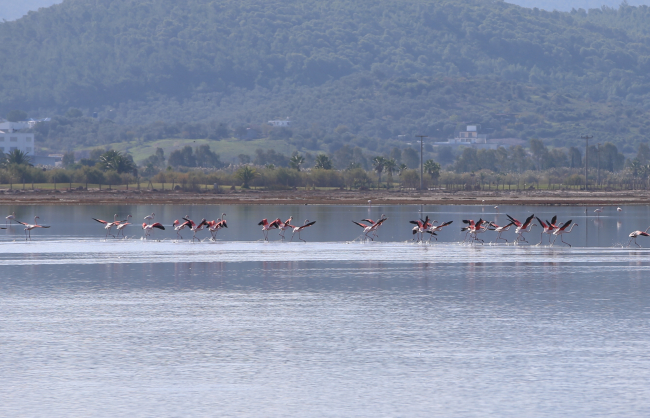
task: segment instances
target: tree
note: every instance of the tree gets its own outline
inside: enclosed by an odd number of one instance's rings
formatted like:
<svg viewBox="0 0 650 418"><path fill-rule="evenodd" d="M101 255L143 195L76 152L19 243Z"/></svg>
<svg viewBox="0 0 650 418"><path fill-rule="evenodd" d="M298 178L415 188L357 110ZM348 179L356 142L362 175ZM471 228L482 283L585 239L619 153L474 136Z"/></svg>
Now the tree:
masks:
<svg viewBox="0 0 650 418"><path fill-rule="evenodd" d="M408 168L418 168L420 161L420 156L418 152L411 147L407 147L402 152L402 161L406 164Z"/></svg>
<svg viewBox="0 0 650 418"><path fill-rule="evenodd" d="M645 143L641 143L638 148L636 159L642 164L648 164L649 161L650 163L650 147Z"/></svg>
<svg viewBox="0 0 650 418"><path fill-rule="evenodd" d="M249 183L260 175L256 170L256 169L250 166L246 165L237 170L235 177L243 182L242 188L246 189L250 188Z"/></svg>
<svg viewBox="0 0 650 418"><path fill-rule="evenodd" d="M372 159L372 164L374 171L376 171L378 175L378 183L377 187L380 188L381 179L381 175L384 169L385 159L386 158L379 156L377 156Z"/></svg>
<svg viewBox="0 0 650 418"><path fill-rule="evenodd" d="M430 159L424 163L424 171L428 173L431 177L434 182L438 182L437 181L440 175L440 171L441 169L440 164L437 163Z"/></svg>
<svg viewBox="0 0 650 418"><path fill-rule="evenodd" d="M65 153L62 158L62 163L63 167L68 167L74 164L75 162L75 157L73 152L67 152L69 153Z"/></svg>
<svg viewBox="0 0 650 418"><path fill-rule="evenodd" d="M135 164L130 156L127 156L118 151L114 150L104 152L99 159L99 164L103 171L114 171L118 173L129 173L133 172L136 168Z"/></svg>
<svg viewBox="0 0 650 418"><path fill-rule="evenodd" d="M323 154L319 154L316 158L314 167L317 168L321 169L328 170L332 169L332 162L330 158L327 155Z"/></svg>
<svg viewBox="0 0 650 418"><path fill-rule="evenodd" d="M386 158L384 161L384 170L387 172L389 181L389 187L392 187L392 182L393 174L398 170L398 166L396 161L392 158Z"/></svg>
<svg viewBox="0 0 650 418"><path fill-rule="evenodd" d="M31 166L31 157L24 152L18 149L14 149L5 155L3 163L5 167L11 165L26 165Z"/></svg>
<svg viewBox="0 0 650 418"><path fill-rule="evenodd" d="M304 157L299 154L294 154L289 161L289 163L290 167L298 171L300 171L300 167L305 161Z"/></svg>
<svg viewBox="0 0 650 418"><path fill-rule="evenodd" d="M69 118L78 118L83 116L83 115L82 111L76 108L71 108L66 112L65 116Z"/></svg>
<svg viewBox="0 0 650 418"><path fill-rule="evenodd" d="M251 162L251 158L249 155L245 154L239 154L238 157L240 164L247 164Z"/></svg>
<svg viewBox="0 0 650 418"><path fill-rule="evenodd" d="M27 113L21 110L13 110L9 112L8 112L6 116L6 119L11 122L17 122L26 120L28 116Z"/></svg>

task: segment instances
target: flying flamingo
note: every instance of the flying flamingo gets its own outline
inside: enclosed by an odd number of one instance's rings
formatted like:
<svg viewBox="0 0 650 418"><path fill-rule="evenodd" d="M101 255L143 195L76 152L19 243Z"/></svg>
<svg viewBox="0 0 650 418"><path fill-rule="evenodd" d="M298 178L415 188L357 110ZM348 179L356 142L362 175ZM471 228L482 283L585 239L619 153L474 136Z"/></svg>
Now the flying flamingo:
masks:
<svg viewBox="0 0 650 418"><path fill-rule="evenodd" d="M149 223L155 218L155 213L150 214L152 215L148 215L144 217L144 220Z"/></svg>
<svg viewBox="0 0 650 418"><path fill-rule="evenodd" d="M10 222L10 221L14 221L16 220L15 216L15 212L11 213L13 214L7 216L6 219L6 226L8 226ZM5 227L4 229L6 229Z"/></svg>
<svg viewBox="0 0 650 418"><path fill-rule="evenodd" d="M523 232L530 232L531 228L536 225L531 223L534 217L534 214L528 217L523 224L519 221L509 215L505 215L511 220L509 221L513 222L516 227L515 232L517 235L515 242L516 243L521 241L528 242L523 236Z"/></svg>
<svg viewBox="0 0 650 418"><path fill-rule="evenodd" d="M568 228L572 221L571 219L554 231L552 234L556 236L554 240L552 245L554 244L556 239L557 239L557 235L561 237L561 241L571 247L572 246L564 241L563 240L562 235L566 233L570 233L572 231L573 227L579 225L574 223L571 227L571 228L567 230L567 226Z"/></svg>
<svg viewBox="0 0 650 418"><path fill-rule="evenodd" d="M100 219L92 218L94 220L100 223L104 224L104 227L107 232L105 237L106 239L109 234L115 238L115 235L114 235L110 233L113 226L119 225L121 221L117 221L117 214L115 214L114 217L114 221L112 222L105 221Z"/></svg>
<svg viewBox="0 0 650 418"><path fill-rule="evenodd" d="M302 226L296 227L293 228L293 232L291 240L292 242L294 236L297 231L299 235L299 239L305 242L307 242L305 240L300 237L300 232L310 226L314 225L317 222L315 221L310 222L309 220L305 220L304 224Z"/></svg>
<svg viewBox="0 0 650 418"><path fill-rule="evenodd" d="M279 225L278 226L277 220L275 220L270 223L268 221L265 217L263 220L258 223L258 225L262 225L263 226L262 230L264 237L265 240L268 241L268 231L271 229L278 229Z"/></svg>
<svg viewBox="0 0 650 418"><path fill-rule="evenodd" d="M461 231L466 232L466 234L463 242L465 242L468 236L472 237L475 241L479 241L484 242L484 241L478 238L477 235L478 231L485 228L486 229L489 224L484 227L483 224L486 223L482 218L476 222L473 220L462 220L463 223L468 224L468 226L461 228ZM485 231L480 231L483 232Z"/></svg>
<svg viewBox="0 0 650 418"><path fill-rule="evenodd" d="M546 223L542 221L539 217L536 217L536 218L540 224L540 225L543 229L543 230L540 234L540 243L536 245L541 245L543 240L543 235L545 234L549 235L549 245L550 243L550 236L554 231L557 227L555 224L558 216L554 216L551 220L551 222L546 221Z"/></svg>
<svg viewBox="0 0 650 418"><path fill-rule="evenodd" d="M294 225L293 227L290 222L293 220L293 216L291 216L284 222L283 223L279 217L275 221L277 228L281 231L279 234L283 241L285 238L285 231L289 229L293 229Z"/></svg>
<svg viewBox="0 0 650 418"><path fill-rule="evenodd" d="M116 227L117 231L118 231L116 237L119 236L120 232L122 233L123 238L125 238L124 232L124 228L128 225L130 225L130 222L129 224L128 219L132 217L130 214L128 214L126 220L118 223Z"/></svg>
<svg viewBox="0 0 650 418"><path fill-rule="evenodd" d="M429 240L430 242L432 237L436 237L435 238L437 242L437 236L436 232L440 231L443 227L450 225L453 221L444 222L444 223L438 225L434 225L437 221L434 220L427 231L424 232L431 234Z"/></svg>
<svg viewBox="0 0 650 418"><path fill-rule="evenodd" d="M186 221L182 223L178 220L175 220L172 225L172 226L177 233L177 237L180 237L180 239L183 239L181 235L180 236L180 231L184 229L187 225L188 226L192 227L190 221ZM189 217L186 215L184 219Z"/></svg>
<svg viewBox="0 0 650 418"><path fill-rule="evenodd" d="M154 227L155 228L165 230L165 228L162 224L157 222L152 224L147 224L146 222L142 224L142 228L144 232L144 238L146 239L151 233Z"/></svg>
<svg viewBox="0 0 650 418"><path fill-rule="evenodd" d="M226 214L222 212L222 217L216 221L214 221L208 222L208 229L212 235L212 240L214 241L216 240L216 236L219 230L223 228L227 228L227 224L225 218Z"/></svg>
<svg viewBox="0 0 650 418"><path fill-rule="evenodd" d="M428 230L431 225L427 214L424 220L421 219L413 221L408 222L417 226L412 228L412 234L416 236L418 242L423 240L423 235L426 230Z"/></svg>
<svg viewBox="0 0 650 418"><path fill-rule="evenodd" d="M375 222L369 219L364 219L363 221L369 222L369 225L354 221L351 221L355 224L363 228L363 233L366 238L370 238L372 242L374 239L367 234L373 233L373 236L377 237L376 231L387 219L382 214L382 218Z"/></svg>
<svg viewBox="0 0 650 418"><path fill-rule="evenodd" d="M492 242L495 243L500 239L504 240L507 244L508 240L506 239L501 237L502 233L509 230L512 225L514 225L513 221L504 226L499 226L493 222L489 222L489 226L490 226L494 229L490 229L498 233L497 238Z"/></svg>
<svg viewBox="0 0 650 418"><path fill-rule="evenodd" d="M376 222L369 218L363 219L362 218L361 222L367 222L371 225L368 226L375 226L372 231L373 232L372 236L378 237L377 233L376 233L379 228L387 218L383 213L378 220Z"/></svg>
<svg viewBox="0 0 650 418"><path fill-rule="evenodd" d="M184 220L190 222L190 230L194 233L192 241L194 242L195 239L198 239L200 242L200 239L196 238L196 233L201 230L203 229L203 227L208 225L208 221L204 218L202 220L198 225L193 221L185 216Z"/></svg>
<svg viewBox="0 0 650 418"><path fill-rule="evenodd" d="M633 232L629 234L630 240L627 245L629 247L632 241L634 240L635 244L639 247L641 246L636 242L636 238L639 236L650 236L650 234L648 234L648 230L650 230L650 226L644 231L640 231L638 230Z"/></svg>
<svg viewBox="0 0 650 418"><path fill-rule="evenodd" d="M50 226L48 226L38 225L37 220L38 219L40 219L40 217L36 216L34 218L34 224L28 224L23 222L17 221L15 221L25 226L25 230L26 240L28 240L28 233L29 235L29 240L31 240L31 230L35 228L50 228Z"/></svg>

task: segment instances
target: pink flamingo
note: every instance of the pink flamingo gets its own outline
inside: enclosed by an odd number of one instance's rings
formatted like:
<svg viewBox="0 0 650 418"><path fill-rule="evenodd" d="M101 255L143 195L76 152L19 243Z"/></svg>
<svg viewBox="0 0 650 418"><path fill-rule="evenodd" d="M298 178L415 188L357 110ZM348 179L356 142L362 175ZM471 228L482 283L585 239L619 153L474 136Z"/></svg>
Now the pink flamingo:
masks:
<svg viewBox="0 0 650 418"><path fill-rule="evenodd" d="M142 228L144 232L144 237L145 239L150 235L154 228L165 230L165 228L162 224L157 222L152 224L147 224L146 222L142 224Z"/></svg>
<svg viewBox="0 0 650 418"><path fill-rule="evenodd" d="M291 223L289 223L293 220L293 216L290 216L286 221L282 222L280 218L277 218L274 222L276 223L277 227L281 232L279 234L284 241L285 237L285 231L289 229L292 229Z"/></svg>
<svg viewBox="0 0 650 418"><path fill-rule="evenodd" d="M430 242L432 237L436 237L435 238L437 242L437 236L436 232L440 231L443 227L447 226L453 223L453 221L444 222L444 223L438 225L434 225L437 221L434 220L428 230L424 232L431 234L431 235L429 239Z"/></svg>
<svg viewBox="0 0 650 418"><path fill-rule="evenodd" d="M636 238L639 236L650 236L650 234L648 234L648 230L650 230L650 226L644 231L637 230L629 234L630 240L627 245L629 247L632 241L634 240L635 244L639 247L641 246L636 242Z"/></svg>
<svg viewBox="0 0 650 418"><path fill-rule="evenodd" d="M278 229L279 227L278 221L277 219L269 223L267 219L265 218L257 224L263 226L262 229L263 234L266 241L268 241L268 231L271 229Z"/></svg>
<svg viewBox="0 0 650 418"><path fill-rule="evenodd" d="M305 222L303 226L295 227L293 227L293 232L291 240L292 242L294 236L297 231L299 235L299 239L305 242L307 242L305 240L300 237L300 232L310 226L311 226L317 222L315 221L310 222L309 220L305 220Z"/></svg>
<svg viewBox="0 0 650 418"><path fill-rule="evenodd" d="M431 225L427 214L424 220L421 219L413 221L408 222L417 226L412 228L412 234L417 236L415 237L417 238L416 242L423 241L423 235L426 230L428 230Z"/></svg>
<svg viewBox="0 0 650 418"><path fill-rule="evenodd" d="M149 223L155 218L155 213L150 214L152 215L148 215L144 217L144 220Z"/></svg>
<svg viewBox="0 0 650 418"><path fill-rule="evenodd" d="M94 220L100 223L104 224L104 227L107 232L105 237L106 239L109 234L115 238L115 235L114 235L110 233L113 226L119 225L121 221L117 221L117 214L115 214L114 217L114 221L112 222L105 221L100 219L92 218Z"/></svg>
<svg viewBox="0 0 650 418"><path fill-rule="evenodd" d="M466 231L466 235L463 243L467 240L468 235L476 241L480 241L483 243L485 241L477 237L477 233L484 232L488 228L489 224L481 218L476 223L472 220L463 220L462 222L469 225L466 227L461 228L461 231L464 232Z"/></svg>
<svg viewBox="0 0 650 418"><path fill-rule="evenodd" d="M515 224L512 222L504 226L499 226L493 222L489 222L489 225L493 228L492 230L497 232L498 234L497 238L492 242L495 243L500 239L504 240L507 244L508 240L506 239L501 237L501 234L506 231L508 231L511 226Z"/></svg>
<svg viewBox="0 0 650 418"><path fill-rule="evenodd" d="M28 233L29 235L29 240L31 240L31 230L37 228L50 228L50 226L38 225L37 220L38 219L40 219L40 217L36 216L34 218L34 224L28 224L23 222L17 221L16 222L25 226L25 230L26 240L28 240Z"/></svg>
<svg viewBox="0 0 650 418"><path fill-rule="evenodd" d="M516 227L515 232L517 236L515 243L522 241L529 243L523 236L523 232L529 232L535 224L531 223L534 218L534 214L528 217L523 224L519 221L511 216L506 214L506 215L510 220Z"/></svg>
<svg viewBox="0 0 650 418"><path fill-rule="evenodd" d="M574 226L578 226L577 222L573 224L570 229L567 230L572 221L573 220L568 221L553 232L553 235L555 235L555 238L552 245L554 245L555 241L557 238L557 236L560 236L562 242L571 247L571 245L563 240L563 239L562 235L566 233L570 233L572 230Z"/></svg>
<svg viewBox="0 0 650 418"><path fill-rule="evenodd" d="M175 220L172 225L172 226L177 233L177 237L181 239L183 239L181 235L180 236L180 231L184 229L187 225L191 227L191 222L186 220L186 221L182 223L178 220ZM186 215L184 219L189 217Z"/></svg>
<svg viewBox="0 0 650 418"><path fill-rule="evenodd" d="M360 222L352 221L355 224L363 228L363 235L367 238L371 239L371 242L375 240L367 234L372 233L373 236L378 237L376 233L378 229L387 219L382 214L382 218L375 222L370 219L366 219L362 220L370 223L369 225L364 224Z"/></svg>
<svg viewBox="0 0 650 418"><path fill-rule="evenodd" d="M194 242L195 239L198 239L200 242L200 239L196 238L196 234L197 232L202 230L204 226L207 226L208 224L207 220L204 217L202 220L198 225L194 223L190 218L185 217L184 220L190 222L190 230L194 233L192 241Z"/></svg>
<svg viewBox="0 0 650 418"><path fill-rule="evenodd" d="M16 220L15 216L15 212L14 212L10 215L6 216L6 226L8 227L10 222ZM4 228L2 229L6 229L8 228Z"/></svg>
<svg viewBox="0 0 650 418"><path fill-rule="evenodd" d="M124 231L124 229L126 226L132 224L128 222L129 217L130 218L132 218L133 217L129 214L126 219L125 221L119 222L116 227L117 231L118 231L116 237L119 236L120 232L122 233L123 238L125 238Z"/></svg>
<svg viewBox="0 0 650 418"><path fill-rule="evenodd" d="M543 235L546 234L549 236L549 245L550 243L550 237L557 228L555 224L556 220L557 220L557 216L553 216L553 217L550 222L546 221L546 223L542 221L539 217L536 217L536 218L540 224L540 225L543 229L541 233L540 234L540 243L536 245L541 245L543 241Z"/></svg>
<svg viewBox="0 0 650 418"><path fill-rule="evenodd" d="M214 221L208 222L208 229L212 235L212 240L214 241L216 240L216 236L219 230L223 228L227 228L227 224L225 218L226 214L222 212L222 217L216 221Z"/></svg>

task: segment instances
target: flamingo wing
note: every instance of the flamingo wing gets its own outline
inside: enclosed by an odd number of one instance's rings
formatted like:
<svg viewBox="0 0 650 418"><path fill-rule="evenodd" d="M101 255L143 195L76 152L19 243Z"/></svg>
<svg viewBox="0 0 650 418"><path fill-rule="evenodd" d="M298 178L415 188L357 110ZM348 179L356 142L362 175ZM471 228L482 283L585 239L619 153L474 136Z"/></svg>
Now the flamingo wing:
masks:
<svg viewBox="0 0 650 418"><path fill-rule="evenodd" d="M534 214L526 218L526 219L523 225L525 230L526 227L527 228L531 221L535 218Z"/></svg>
<svg viewBox="0 0 650 418"><path fill-rule="evenodd" d="M310 226L314 225L316 222L317 221L314 221L310 222L302 226L303 229Z"/></svg>
<svg viewBox="0 0 650 418"><path fill-rule="evenodd" d="M371 224L375 224L375 222L371 219L362 219L361 221L367 222Z"/></svg>
<svg viewBox="0 0 650 418"><path fill-rule="evenodd" d="M539 217L536 217L536 218L540 224L543 228L548 228L549 225L548 225L542 221Z"/></svg>
<svg viewBox="0 0 650 418"><path fill-rule="evenodd" d="M520 222L514 218L507 214L506 215L510 220L511 221L518 227L522 225L521 222Z"/></svg>
<svg viewBox="0 0 650 418"><path fill-rule="evenodd" d="M555 224L557 220L557 215L554 215L551 220L550 225L555 225Z"/></svg>
<svg viewBox="0 0 650 418"><path fill-rule="evenodd" d="M563 231L571 224L572 220L570 220L568 221L559 228L560 231Z"/></svg>
<svg viewBox="0 0 650 418"><path fill-rule="evenodd" d="M162 229L160 230L165 230L165 227L160 223L157 222L151 225L152 228Z"/></svg>
<svg viewBox="0 0 650 418"><path fill-rule="evenodd" d="M367 227L369 226L364 224L363 224L359 222L353 221L351 221L355 224L365 229Z"/></svg>
<svg viewBox="0 0 650 418"><path fill-rule="evenodd" d="M107 224L109 222L100 219L92 218L94 220L98 222L103 224ZM21 223L23 222L18 222Z"/></svg>

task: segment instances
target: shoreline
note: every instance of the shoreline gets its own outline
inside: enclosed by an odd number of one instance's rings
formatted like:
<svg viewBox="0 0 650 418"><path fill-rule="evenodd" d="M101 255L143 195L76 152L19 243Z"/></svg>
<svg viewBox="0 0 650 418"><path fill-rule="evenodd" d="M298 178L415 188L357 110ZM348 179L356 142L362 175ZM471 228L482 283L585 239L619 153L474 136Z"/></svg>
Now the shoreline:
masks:
<svg viewBox="0 0 650 418"><path fill-rule="evenodd" d="M503 191L461 191L453 192L431 191L346 191L342 190L324 191L299 190L287 191L228 191L219 193L207 192L203 193L175 191L124 190L54 191L15 190L0 192L0 205L89 205L112 204L176 204L263 205L303 204L322 205L368 205L368 200L372 200L372 205L528 205L575 206L597 206L646 205L650 204L650 191L641 190L619 191L541 191L537 190Z"/></svg>

